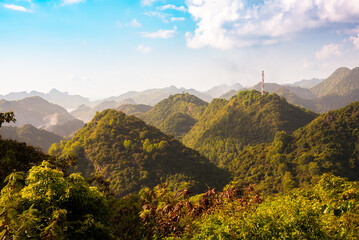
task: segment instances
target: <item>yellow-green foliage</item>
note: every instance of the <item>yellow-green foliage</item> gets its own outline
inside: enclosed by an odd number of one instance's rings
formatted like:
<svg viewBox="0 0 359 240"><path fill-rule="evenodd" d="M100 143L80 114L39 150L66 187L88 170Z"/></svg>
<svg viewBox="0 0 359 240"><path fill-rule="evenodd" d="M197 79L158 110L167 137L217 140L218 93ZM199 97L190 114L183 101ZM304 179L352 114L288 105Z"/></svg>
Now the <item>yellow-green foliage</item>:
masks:
<svg viewBox="0 0 359 240"><path fill-rule="evenodd" d="M283 132L278 132L275 136L274 141L270 144L263 144L252 147L248 147L241 151L238 155L229 165L229 169L237 181L255 183L259 184L258 189L268 192L278 192L300 186L306 186L316 182L321 174L328 172L334 173L335 175L345 177L351 180L357 180L359 176L359 102L351 104L344 108L324 114L319 117L303 128L297 130L291 136Z"/></svg>
<svg viewBox="0 0 359 240"><path fill-rule="evenodd" d="M192 128L195 123L200 117L204 111L208 104L202 100L195 96L186 93L184 94L179 94L173 95L155 105L151 110L139 116L142 119L148 124L155 126L165 133L170 134L180 139Z"/></svg>
<svg viewBox="0 0 359 240"><path fill-rule="evenodd" d="M358 225L359 221L359 186L357 182L350 182L330 174L325 174L320 179L317 185L309 189L302 189L275 197L269 197L263 201L255 192L247 191L234 197L225 191L216 197L207 200L210 211L204 211L196 215L187 214L185 219L175 208L189 200L174 200L174 193L168 197L162 198L168 194L156 195L155 199L165 204L157 203L156 213L151 212L151 203L144 204L149 211L142 210L141 216L146 222L151 221L152 236L168 239L293 239L358 239L359 235ZM172 222L162 213L165 209L169 212L168 216L178 216L178 221ZM165 233L161 232L161 226L172 226ZM203 199L203 195L197 195L200 200L192 204L196 206ZM220 196L231 196L230 198L221 198Z"/></svg>
<svg viewBox="0 0 359 240"><path fill-rule="evenodd" d="M92 173L101 174L110 180L111 186L115 193L122 196L139 190L144 186L153 187L161 182L168 181L174 186L184 181L190 183L195 191L199 191L207 188L207 186L220 187L227 183L229 179L228 174L211 163L197 152L184 146L177 140L163 133L154 127L147 125L141 120L133 116L127 116L121 112L113 110L105 110L97 115L69 141L62 141L60 146L53 146L50 152L61 158L69 157L73 158L76 156L78 164L73 170L82 172L86 177Z"/></svg>
<svg viewBox="0 0 359 240"><path fill-rule="evenodd" d="M249 91L241 91L229 101L222 99L216 99L211 102L199 120L187 135L183 139L184 144L201 152L212 161L223 167L227 167L228 162L235 158L244 146L251 145L273 141L276 132L283 130L290 133L312 121L317 115L290 104L285 101L285 99L273 94L262 96L260 92L253 90Z"/></svg>
<svg viewBox="0 0 359 240"><path fill-rule="evenodd" d="M31 168L27 176L22 173L13 173L7 177L7 185L2 189L0 199L0 238L3 239L68 239L111 239L109 231L109 207L106 198L100 193L96 187L92 187L78 174L73 174L65 178L63 172L55 169L48 162L44 161L41 165Z"/></svg>

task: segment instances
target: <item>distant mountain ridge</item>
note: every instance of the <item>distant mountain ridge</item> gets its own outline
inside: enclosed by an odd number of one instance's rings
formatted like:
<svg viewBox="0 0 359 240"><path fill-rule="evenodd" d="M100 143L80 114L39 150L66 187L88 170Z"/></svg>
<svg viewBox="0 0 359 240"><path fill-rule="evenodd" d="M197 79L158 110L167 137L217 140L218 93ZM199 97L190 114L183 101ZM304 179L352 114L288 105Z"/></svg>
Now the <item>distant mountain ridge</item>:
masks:
<svg viewBox="0 0 359 240"><path fill-rule="evenodd" d="M62 107L58 105L48 102L40 97L37 96L33 97L29 97L21 100L13 101L0 100L0 112L4 112L13 111L15 115L17 122L9 124L4 125L21 126L26 124L30 124L38 128L48 129L55 125L64 123L71 120L76 119L71 115Z"/></svg>
<svg viewBox="0 0 359 240"><path fill-rule="evenodd" d="M352 70L349 69L344 67L340 67L342 68L339 68L326 79L319 84L312 88L311 90L317 97L321 97L327 95L328 95L339 92L337 91L342 88L341 85L342 84L346 82L345 79L351 74Z"/></svg>
<svg viewBox="0 0 359 240"><path fill-rule="evenodd" d="M0 95L0 99L3 99L9 101L20 100L25 98L37 96L42 98L50 102L61 106L68 109L73 108L77 108L79 105L88 103L91 101L87 98L83 97L79 95L71 95L67 93L69 92L62 92L55 89L51 89L48 93L44 93L36 91L26 92L27 91L19 92L12 92L8 94L4 95Z"/></svg>
<svg viewBox="0 0 359 240"><path fill-rule="evenodd" d="M162 88L150 89L138 92L136 91L132 91L128 92L116 97L112 97L104 99L104 101L108 101L113 100L118 102L123 100L129 98L133 99L136 103L141 104L150 105L152 106L156 104L162 100L165 99L171 95L183 93L188 93L198 97L207 102L211 101L213 98L212 96L205 92L201 92L194 89L178 88L174 86L169 86L171 87Z"/></svg>
<svg viewBox="0 0 359 240"><path fill-rule="evenodd" d="M30 124L26 124L21 127L17 128L17 127L4 126L0 128L0 135L2 139L10 139L15 140L19 142L24 142L28 145L36 147L40 147L43 152L47 154L48 150L53 143L60 143L60 141L64 139L60 136L48 131L42 129L38 129Z"/></svg>
<svg viewBox="0 0 359 240"><path fill-rule="evenodd" d="M309 89L314 87L323 81L324 81L324 79L312 78L313 79L306 80L304 79L300 81L295 82L291 84L287 84L285 85L291 86L295 86L303 88L307 88Z"/></svg>
<svg viewBox="0 0 359 240"><path fill-rule="evenodd" d="M335 110L345 106L351 103L359 100L359 68L355 68L351 70L345 67L341 67L334 71L327 79L321 80L317 79L307 80L303 80L293 84L280 85L275 83L265 83L265 91L271 93L273 92L287 99L288 102L295 105L301 106L318 113L324 113L331 110ZM231 90L230 92L224 94L219 98L229 99L238 93L238 91ZM310 84L320 82L312 88L305 88L294 85L302 85L307 83L308 80ZM258 83L250 89L255 89L261 92L261 83Z"/></svg>
<svg viewBox="0 0 359 240"><path fill-rule="evenodd" d="M241 84L237 83L230 86L224 84L217 86L213 87L205 92L209 94L213 97L216 98L220 97L223 94L228 92L232 90L237 91L243 88L243 86Z"/></svg>

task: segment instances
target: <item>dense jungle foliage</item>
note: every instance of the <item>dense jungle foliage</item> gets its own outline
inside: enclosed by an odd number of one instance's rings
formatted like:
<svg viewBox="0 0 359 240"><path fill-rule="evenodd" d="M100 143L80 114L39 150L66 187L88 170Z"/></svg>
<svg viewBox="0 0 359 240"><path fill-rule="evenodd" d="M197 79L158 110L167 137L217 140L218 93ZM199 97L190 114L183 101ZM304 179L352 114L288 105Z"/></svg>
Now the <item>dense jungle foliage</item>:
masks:
<svg viewBox="0 0 359 240"><path fill-rule="evenodd" d="M92 173L101 174L111 182L111 186L115 193L121 196L140 190L142 186L153 187L162 182L169 182L172 187L179 188L188 187L197 192L203 191L209 187L222 187L228 182L229 178L227 172L217 167L207 159L196 151L186 147L176 139L165 134L154 127L147 125L141 120L133 116L127 116L121 112L113 110L105 110L97 115L69 141L62 141L60 145L56 144L50 148L49 153L60 158L65 158L69 156L77 157L78 164L74 171L82 172L86 177Z"/></svg>
<svg viewBox="0 0 359 240"><path fill-rule="evenodd" d="M262 144L245 148L229 165L229 169L232 173L235 180L242 182L259 183L258 189L262 189L267 192L276 192L285 191L298 186L306 186L314 182L315 183L320 175L327 172L353 180L359 180L359 102L355 102L344 108L326 113L320 116L303 128L297 130L291 135L281 132L276 133L274 141L270 144Z"/></svg>
<svg viewBox="0 0 359 240"><path fill-rule="evenodd" d="M169 96L167 99L163 100L157 104L149 111L139 116L142 119L148 124L152 125L158 128L166 134L170 134L174 136L179 139L183 137L187 133L188 133L193 126L200 117L204 111L208 104L202 100L195 96L187 93L182 94L177 94Z"/></svg>
<svg viewBox="0 0 359 240"><path fill-rule="evenodd" d="M165 183L152 188L143 188L137 193L117 199L98 181L98 187L92 186L79 174L72 174L66 177L63 172L44 161L40 166L35 166L27 173L12 173L7 179L7 185L2 189L0 197L0 239L22 239L26 238L41 239L357 239L359 235L359 184L330 174L325 174L319 178L315 187L296 189L288 193L270 197L263 197L250 185L239 186L234 184L227 185L221 192L213 189L199 195L191 195L188 189L181 191L173 191Z"/></svg>
<svg viewBox="0 0 359 240"><path fill-rule="evenodd" d="M317 115L312 112L300 108L290 104L284 99L275 94L265 94L263 97L259 91L252 90L250 91L241 91L229 101L222 99L214 99L206 109L199 120L187 135L182 139L185 145L197 150L206 156L213 162L222 167L226 167L228 162L232 160L237 156L244 146L249 145L254 145L273 141L276 132L283 130L290 133L312 121Z"/></svg>
<svg viewBox="0 0 359 240"><path fill-rule="evenodd" d="M232 182L226 171L217 167L198 152L184 146L181 142L136 118L114 110L106 110L98 114L83 129L79 130L71 140L52 145L50 152L54 157L47 156L37 149L15 141L0 139L0 239L201 239L359 239L359 233L359 129L359 102L353 103L344 108L321 115L304 127L299 128L298 123L316 115L288 104L276 95L261 96L254 92L243 92L242 101L236 101L237 96L230 101L216 99L209 105L200 119L222 113L219 109L236 107L248 115L259 121L262 113L272 121L267 126L282 130L274 133L273 141L239 148L228 163L228 168L233 177ZM286 109L298 119L272 111L272 105ZM0 115L0 123L14 120L13 114ZM244 100L251 101L244 107ZM76 166L69 168L74 162L76 158ZM262 101L259 107L256 101ZM298 121L291 124L287 121Z"/></svg>

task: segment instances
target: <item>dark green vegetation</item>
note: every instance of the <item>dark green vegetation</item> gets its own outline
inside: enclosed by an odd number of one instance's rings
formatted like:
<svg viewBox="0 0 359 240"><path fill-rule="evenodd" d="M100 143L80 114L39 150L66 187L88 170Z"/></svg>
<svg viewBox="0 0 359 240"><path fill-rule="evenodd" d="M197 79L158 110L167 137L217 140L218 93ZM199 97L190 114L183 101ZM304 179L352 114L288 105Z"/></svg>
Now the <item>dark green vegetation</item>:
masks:
<svg viewBox="0 0 359 240"><path fill-rule="evenodd" d="M44 154L40 151L33 147L28 146L24 143L20 143L16 141L10 140L6 140L0 139L0 187L4 187L4 181L7 176L14 171L23 171L25 172L35 165L41 163L41 161L50 159L50 157Z"/></svg>
<svg viewBox="0 0 359 240"><path fill-rule="evenodd" d="M286 191L295 187L299 187L306 186L316 181L321 174L329 172L339 176L345 177L351 180L359 180L359 102L355 102L344 108L321 115L305 127L297 130L291 136L282 131L277 133L274 141L270 144L262 144L255 146L245 148L229 165L229 169L233 174L235 181L257 183L258 189L268 192L275 192Z"/></svg>
<svg viewBox="0 0 359 240"><path fill-rule="evenodd" d="M289 133L307 124L318 115L287 103L285 99L273 94L267 94L263 96L258 91L252 90L240 92L229 101L222 99L216 99L211 102L199 120L187 135L183 139L184 144L201 152L211 160L220 166L226 167L227 163L237 156L244 146L249 145L253 145L265 142L271 142L274 138L276 132L284 130Z"/></svg>
<svg viewBox="0 0 359 240"><path fill-rule="evenodd" d="M2 139L10 139L15 140L19 142L24 142L29 145L36 147L40 147L43 152L47 152L50 147L53 143L60 143L63 138L51 132L42 129L38 129L31 125L27 124L19 128L15 127L4 127L0 128L0 135Z"/></svg>
<svg viewBox="0 0 359 240"><path fill-rule="evenodd" d="M161 185L152 190L144 189L139 193L140 203L140 214L141 222L144 226L142 238L153 239L357 239L359 235L358 225L359 221L359 186L357 182L349 182L341 178L330 175L323 175L315 186L307 189L300 189L276 197L262 198L250 185L242 188L229 185L223 192L209 191L203 194L191 197L184 193L180 194L170 191Z"/></svg>
<svg viewBox="0 0 359 240"><path fill-rule="evenodd" d="M200 117L204 111L208 104L202 100L195 96L194 96L187 93L183 94L179 94L173 95L155 105L151 110L139 116L142 119L148 124L155 126L165 133L170 134L178 138L182 138L192 128L195 123Z"/></svg>
<svg viewBox="0 0 359 240"><path fill-rule="evenodd" d="M4 122L5 123L16 122L16 120L14 116L14 113L12 112L7 112L3 113L0 113L0 128Z"/></svg>
<svg viewBox="0 0 359 240"><path fill-rule="evenodd" d="M9 175L6 180L7 185L1 190L0 207L0 239L111 239L111 235L108 227L109 223L109 208L107 200L103 194L96 188L89 185L80 174L75 174L65 177L62 171L53 168L48 162L44 161L40 166L35 166L26 174L17 172Z"/></svg>
<svg viewBox="0 0 359 240"><path fill-rule="evenodd" d="M95 116L93 120L87 124L87 126L77 132L73 138L67 142L63 141L60 145L53 145L50 149L50 154L56 155L62 158L69 156L77 156L78 160L78 165L74 171L79 171L87 175L92 172L102 175L111 181L111 186L115 193L121 196L140 190L143 186L152 187L160 183L167 181L172 187L177 188L188 187L197 192L207 189L207 186L214 187L220 187L228 181L228 176L225 171L218 168L197 152L184 146L177 140L166 135L154 127L146 125L143 121L133 116L126 116L124 113L113 110L105 110Z"/></svg>
<svg viewBox="0 0 359 240"><path fill-rule="evenodd" d="M36 149L14 141L0 139L0 179L1 183L0 208L0 239L240 239L359 239L359 183L354 181L359 180L359 102L353 103L344 108L324 114L311 121L316 115L287 103L284 99L274 94L262 96L256 91L244 91L228 101L216 98L199 116L199 120L190 133L200 146L198 135L206 142L212 141L214 149L207 148L209 153L218 154L222 165L230 170L234 179L230 184L229 174L210 163L208 159L152 126L147 125L139 119L114 110L106 110L96 115L93 120L75 134L71 140L52 145L50 151L56 158L45 155ZM166 119L168 126L184 126L190 115L179 111L173 113L175 117ZM13 114L3 114L0 123L13 120ZM69 168L75 157L78 165ZM175 119L183 119L182 123L177 123ZM81 172L87 179L74 172Z"/></svg>

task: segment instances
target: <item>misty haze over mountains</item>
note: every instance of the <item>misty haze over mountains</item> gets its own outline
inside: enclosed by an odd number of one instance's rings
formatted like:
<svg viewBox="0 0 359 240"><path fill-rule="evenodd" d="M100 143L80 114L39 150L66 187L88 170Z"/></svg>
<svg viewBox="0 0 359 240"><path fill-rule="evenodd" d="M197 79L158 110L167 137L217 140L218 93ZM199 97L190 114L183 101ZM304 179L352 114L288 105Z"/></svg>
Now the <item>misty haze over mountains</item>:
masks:
<svg viewBox="0 0 359 240"><path fill-rule="evenodd" d="M209 103L215 98L229 99L240 91L251 89L261 91L261 82L251 87L244 87L238 83L230 86L223 84L212 88L207 91L203 92L193 89L179 88L172 86L166 88L150 89L138 92L132 91L116 96L96 101L91 101L85 97L77 95L73 95L53 89L47 93L43 93L35 91L27 92L15 92L0 96L0 111L4 112L12 110L16 114L17 122L8 125L20 127L26 124L30 124L36 127L50 131L63 137L67 136L81 127L92 119L96 112L100 112L106 109L118 109L123 111L127 114L132 114L141 115L148 111L158 103L172 95L186 93L197 97L205 102ZM322 113L343 107L352 102L359 100L359 68L355 68L351 70L343 67L338 69L325 80L316 79L304 80L289 84L282 85L274 83L265 83L265 91L271 93L275 93L285 98L288 102L305 108L317 113Z"/></svg>
<svg viewBox="0 0 359 240"><path fill-rule="evenodd" d="M0 98L8 101L20 100L29 97L38 96L48 101L48 102L56 104L70 110L74 110L82 105L93 108L97 107L96 111L101 111L98 109L103 109L109 108L114 108L119 106L122 104L144 104L152 106L171 95L186 92L200 98L205 101L210 102L213 98L217 98L232 91L238 91L242 89L250 89L244 87L239 83L231 85L223 84L213 87L206 91L198 91L194 89L179 88L175 86L172 86L164 88L150 89L138 92L139 91L130 91L120 95L106 98L101 100L91 101L89 98L78 95L72 95L67 92L62 92L56 89L53 89L46 93L35 91L25 92L27 91L17 92L11 92L4 95L0 95ZM314 86L324 80L314 78L309 80L303 80L290 84L284 84L283 86L289 86L307 88ZM257 89L257 84L251 89ZM265 87L271 86L270 84ZM103 107L100 107L102 103ZM282 86L280 85L276 84L278 86Z"/></svg>

